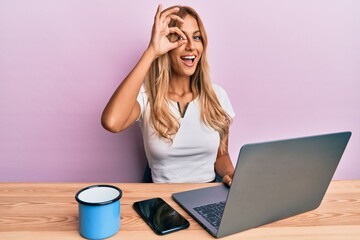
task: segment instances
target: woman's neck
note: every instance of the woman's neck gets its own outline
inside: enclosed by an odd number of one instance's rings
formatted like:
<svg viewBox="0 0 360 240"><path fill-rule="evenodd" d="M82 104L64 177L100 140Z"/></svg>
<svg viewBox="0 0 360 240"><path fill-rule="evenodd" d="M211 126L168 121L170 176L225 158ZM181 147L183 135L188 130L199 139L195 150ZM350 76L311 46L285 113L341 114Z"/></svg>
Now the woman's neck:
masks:
<svg viewBox="0 0 360 240"><path fill-rule="evenodd" d="M191 88L190 83L190 78L186 77L182 77L180 78L173 78L170 80L169 87L168 95L170 99L176 102L178 102L182 105L192 101L194 98Z"/></svg>
<svg viewBox="0 0 360 240"><path fill-rule="evenodd" d="M170 80L169 87L169 95L172 94L174 94L181 97L188 94L192 92L191 89L190 82L190 78L188 77L174 77Z"/></svg>

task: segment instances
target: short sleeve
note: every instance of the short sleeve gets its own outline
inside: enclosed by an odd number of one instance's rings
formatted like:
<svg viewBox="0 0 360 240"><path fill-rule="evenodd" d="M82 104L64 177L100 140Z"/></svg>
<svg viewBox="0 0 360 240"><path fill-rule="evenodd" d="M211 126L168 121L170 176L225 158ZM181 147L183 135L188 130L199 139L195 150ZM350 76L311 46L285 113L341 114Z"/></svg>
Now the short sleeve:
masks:
<svg viewBox="0 0 360 240"><path fill-rule="evenodd" d="M146 108L147 100L147 96L144 86L142 85L140 89L139 93L137 97L137 102L139 103L141 110L141 111L139 118L135 121L141 122L143 121L145 108Z"/></svg>
<svg viewBox="0 0 360 240"><path fill-rule="evenodd" d="M221 87L219 85L213 84L213 88L216 94L221 105L228 115L232 118L236 117L234 116L236 115L231 103L231 102L225 90Z"/></svg>

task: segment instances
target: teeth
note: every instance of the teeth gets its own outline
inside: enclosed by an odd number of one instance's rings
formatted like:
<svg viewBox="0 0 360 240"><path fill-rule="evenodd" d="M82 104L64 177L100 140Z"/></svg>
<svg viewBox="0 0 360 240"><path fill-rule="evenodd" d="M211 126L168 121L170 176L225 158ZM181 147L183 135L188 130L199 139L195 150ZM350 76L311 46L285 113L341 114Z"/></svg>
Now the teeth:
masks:
<svg viewBox="0 0 360 240"><path fill-rule="evenodd" d="M184 56L186 57L182 57L182 59L186 59L193 60L195 59L195 56Z"/></svg>

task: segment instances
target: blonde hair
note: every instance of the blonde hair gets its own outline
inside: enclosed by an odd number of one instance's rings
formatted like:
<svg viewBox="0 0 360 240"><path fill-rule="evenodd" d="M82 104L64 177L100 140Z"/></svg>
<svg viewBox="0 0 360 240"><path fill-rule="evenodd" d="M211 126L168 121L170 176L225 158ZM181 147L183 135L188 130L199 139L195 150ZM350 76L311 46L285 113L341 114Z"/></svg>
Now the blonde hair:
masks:
<svg viewBox="0 0 360 240"><path fill-rule="evenodd" d="M207 59L207 46L208 42L206 32L203 24L199 16L193 8L186 6L177 6L181 10L176 14L182 18L188 15L193 16L197 21L202 38L203 48L203 53L194 73L190 78L191 90L194 96L198 96L201 112L201 119L204 124L218 132L220 136L220 153L226 153L227 148L227 144L226 140L228 135L229 127L231 120L230 116L226 113L219 102L217 97L213 89L212 84L210 79L209 66ZM169 55L166 53L155 60L152 64L145 79L145 86L148 97L148 103L150 106L150 122L160 137L172 141L180 126L178 119L170 112L169 103L168 92L171 75L171 68ZM168 26L176 26L176 21L172 20Z"/></svg>

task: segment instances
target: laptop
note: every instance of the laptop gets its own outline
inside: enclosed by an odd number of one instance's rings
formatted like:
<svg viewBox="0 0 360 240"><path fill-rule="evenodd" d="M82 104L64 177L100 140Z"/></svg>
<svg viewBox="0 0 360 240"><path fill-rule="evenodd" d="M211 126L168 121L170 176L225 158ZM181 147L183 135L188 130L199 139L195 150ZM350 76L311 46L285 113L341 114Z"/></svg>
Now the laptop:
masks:
<svg viewBox="0 0 360 240"><path fill-rule="evenodd" d="M331 181L351 135L351 131L336 133L251 144L244 145L240 150L231 187L221 185L188 191L175 193L172 195L173 199L213 236L219 238L279 220L315 209L319 206Z"/></svg>

